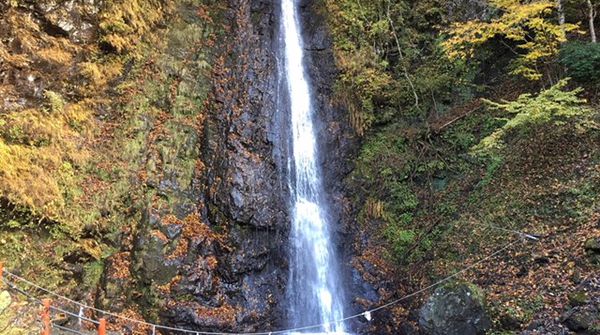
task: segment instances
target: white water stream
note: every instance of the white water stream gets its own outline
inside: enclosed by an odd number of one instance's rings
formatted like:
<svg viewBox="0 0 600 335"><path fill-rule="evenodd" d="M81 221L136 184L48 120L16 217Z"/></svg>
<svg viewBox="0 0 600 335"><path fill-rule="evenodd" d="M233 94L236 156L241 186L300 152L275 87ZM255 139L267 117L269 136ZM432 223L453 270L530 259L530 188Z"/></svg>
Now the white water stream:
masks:
<svg viewBox="0 0 600 335"><path fill-rule="evenodd" d="M290 279L288 290L292 323L296 327L325 323L343 318L343 298L336 256L331 241L320 169L317 163L317 146L315 133L313 101L303 62L304 51L296 0L281 0L282 37L284 52L284 70L282 74L287 82L288 102L287 110L291 113L291 153L289 158L290 176L288 181L291 192L291 213L292 217L291 236L292 257L290 261ZM328 334L345 332L343 323L334 323L310 331Z"/></svg>

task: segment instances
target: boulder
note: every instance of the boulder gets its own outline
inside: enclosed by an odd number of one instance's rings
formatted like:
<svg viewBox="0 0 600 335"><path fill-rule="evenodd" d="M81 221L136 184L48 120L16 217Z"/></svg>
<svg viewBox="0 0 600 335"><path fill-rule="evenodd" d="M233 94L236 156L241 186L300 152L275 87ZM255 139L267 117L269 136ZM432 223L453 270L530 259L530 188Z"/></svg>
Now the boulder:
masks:
<svg viewBox="0 0 600 335"><path fill-rule="evenodd" d="M586 254L589 258L589 259L592 264L600 265L600 238L591 238L585 241L584 247Z"/></svg>
<svg viewBox="0 0 600 335"><path fill-rule="evenodd" d="M485 299L481 289L472 284L463 282L456 282L440 287L434 291L420 311L419 316L419 325L424 333L430 335L484 335L491 325L491 322L485 307Z"/></svg>
<svg viewBox="0 0 600 335"><path fill-rule="evenodd" d="M577 334L600 335L600 312L596 307L589 305L587 306L575 307L564 314L561 321L572 331L576 332Z"/></svg>
<svg viewBox="0 0 600 335"><path fill-rule="evenodd" d="M600 238L590 238L585 242L584 247L586 251L592 253L596 253L600 254Z"/></svg>

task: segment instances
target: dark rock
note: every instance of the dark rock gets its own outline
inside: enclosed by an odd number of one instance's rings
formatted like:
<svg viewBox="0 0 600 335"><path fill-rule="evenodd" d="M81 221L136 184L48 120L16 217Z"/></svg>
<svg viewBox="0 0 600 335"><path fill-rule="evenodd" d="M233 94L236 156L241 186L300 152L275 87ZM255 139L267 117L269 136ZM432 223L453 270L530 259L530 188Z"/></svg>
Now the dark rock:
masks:
<svg viewBox="0 0 600 335"><path fill-rule="evenodd" d="M180 236L180 235L182 231L182 226L177 224L171 224L166 227L165 232L166 235L169 240L173 240Z"/></svg>
<svg viewBox="0 0 600 335"><path fill-rule="evenodd" d="M405 322L401 324L398 330L400 335L416 335L420 333L418 327L416 326L412 323L408 322Z"/></svg>
<svg viewBox="0 0 600 335"><path fill-rule="evenodd" d="M591 238L585 241L584 248L587 252L594 253L600 253L600 238Z"/></svg>
<svg viewBox="0 0 600 335"><path fill-rule="evenodd" d="M170 308L160 313L164 323L200 330L213 329L243 331L283 327L282 314L287 267L285 248L288 225L287 212L287 185L281 182L280 172L282 163L274 157L275 133L277 66L274 50L277 37L276 3L263 0L231 0L226 15L228 21L235 22L220 51L226 58L224 71L215 71L211 104L207 112L203 134L188 134L199 138L186 146L195 148L202 141L200 153L191 150L186 159L200 158L205 169L189 185L176 182L178 178L170 178L166 170L155 174L165 176L154 183L163 197L176 204L168 207L179 208L178 221L167 225L161 220L153 220L170 241L159 247L156 243L151 249L159 259L156 264L175 265L179 279L165 298ZM147 280L150 275L143 265L137 272L140 279ZM157 214L162 219L170 213L168 208ZM138 257L146 264L154 266L148 257ZM153 241L145 232L144 244ZM195 216L198 222L187 222L189 216Z"/></svg>
<svg viewBox="0 0 600 335"><path fill-rule="evenodd" d="M584 306L582 307L575 307L563 315L562 322L571 330L579 334L600 335L600 315L598 309L593 306Z"/></svg>
<svg viewBox="0 0 600 335"><path fill-rule="evenodd" d="M437 335L483 335L490 328L491 323L485 309L485 303L483 294L480 289L471 284L465 283L453 283L441 287L437 289L420 310L419 321L421 328L426 334Z"/></svg>
<svg viewBox="0 0 600 335"><path fill-rule="evenodd" d="M544 327L544 320L534 320L530 322L531 323L527 326L527 330L531 330L531 331L535 330L539 330L539 329ZM507 329L514 330L518 329L518 327L514 328L504 328L502 329Z"/></svg>
<svg viewBox="0 0 600 335"><path fill-rule="evenodd" d="M546 265L550 263L550 258L544 255L538 255L534 254L533 257L534 262L537 264L542 265Z"/></svg>
<svg viewBox="0 0 600 335"><path fill-rule="evenodd" d="M587 294L583 291L575 291L577 292L573 292L568 295L569 303L573 307L585 305L587 302Z"/></svg>
<svg viewBox="0 0 600 335"><path fill-rule="evenodd" d="M135 284L130 272L131 254L128 252L120 252L108 257L105 261L105 270L102 275L96 297L95 305L99 308L114 311L120 311L125 309L129 306L128 299L132 298L132 292L134 292Z"/></svg>
<svg viewBox="0 0 600 335"><path fill-rule="evenodd" d="M135 259L134 269L137 275L145 282L163 285L167 283L177 274L177 266L165 258L165 250L168 239L159 230L153 230L147 235L138 239L134 253L134 261Z"/></svg>
<svg viewBox="0 0 600 335"><path fill-rule="evenodd" d="M600 265L600 238L590 238L585 242L584 247L586 253L589 259L592 264Z"/></svg>
<svg viewBox="0 0 600 335"><path fill-rule="evenodd" d="M521 318L513 313L508 312L504 312L499 315L498 320L499 325L501 329L506 330L517 330L521 328L523 322L522 318ZM532 325L529 326L533 327Z"/></svg>

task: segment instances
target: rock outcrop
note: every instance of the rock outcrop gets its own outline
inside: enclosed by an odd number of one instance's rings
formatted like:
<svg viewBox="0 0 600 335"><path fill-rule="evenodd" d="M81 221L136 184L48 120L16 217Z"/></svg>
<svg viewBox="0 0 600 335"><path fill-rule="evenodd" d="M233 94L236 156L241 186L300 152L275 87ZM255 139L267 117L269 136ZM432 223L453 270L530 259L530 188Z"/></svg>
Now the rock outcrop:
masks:
<svg viewBox="0 0 600 335"><path fill-rule="evenodd" d="M596 265L600 265L600 238L596 237L598 238L591 238L587 240L586 241L584 245L585 252L589 259L591 263Z"/></svg>
<svg viewBox="0 0 600 335"><path fill-rule="evenodd" d="M563 323L572 331L578 334L595 335L600 334L600 312L596 306L590 305L584 306L575 307L563 315L562 318Z"/></svg>
<svg viewBox="0 0 600 335"><path fill-rule="evenodd" d="M465 283L451 283L436 289L433 294L427 301L425 305L420 309L419 322L421 328L425 334L436 335L483 335L490 328L491 323L485 309L485 302L484 297L480 289L471 284Z"/></svg>
<svg viewBox="0 0 600 335"><path fill-rule="evenodd" d="M285 135L282 127L286 117L277 112L277 63L276 54L279 28L277 3L263 0L232 0L224 13L228 28L214 61L213 72L213 87L198 129L183 132L183 153L171 164L146 164L159 167L146 177L146 183L169 203L152 200L144 211L132 248L130 270L136 282L123 285L142 293L139 297L127 297L138 302L147 315L159 313L158 322L185 328L212 331L253 331L285 327L285 290L287 277L288 191L284 176L286 172ZM314 60L311 72L321 73L316 88L320 113L326 120L321 130L322 140L328 143L327 151L338 145L339 133L332 133L329 125L337 119L326 101L334 74L330 51L327 61ZM194 175L183 183L177 170L171 167L196 159ZM311 38L310 44L319 44L319 37ZM106 288L113 298L119 295ZM323 45L314 49L323 52ZM330 167L329 171L337 171L337 167ZM325 29L323 20L319 29Z"/></svg>

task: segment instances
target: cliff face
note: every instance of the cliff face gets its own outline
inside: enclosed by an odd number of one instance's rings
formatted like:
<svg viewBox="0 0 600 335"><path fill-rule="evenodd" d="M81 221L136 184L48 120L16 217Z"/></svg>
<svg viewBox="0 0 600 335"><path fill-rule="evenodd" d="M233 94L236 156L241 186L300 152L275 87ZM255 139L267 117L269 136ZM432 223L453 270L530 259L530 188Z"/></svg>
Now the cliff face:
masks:
<svg viewBox="0 0 600 335"><path fill-rule="evenodd" d="M70 150L47 167L46 181L58 185L46 198L29 199L8 183L2 184L1 217L22 222L22 228L0 227L11 234L40 234L40 249L32 248L32 258L41 257L48 247L66 249L49 261L49 267L64 266L65 270L52 277L53 285L64 286L66 294L79 300L93 302L97 307L168 325L201 330L248 331L285 328L285 290L288 271L288 235L289 231L285 115L277 114L278 94L279 3L265 0L232 0L225 5L207 1L184 0L172 2L140 0L129 3L77 1L18 1L0 5L2 16L2 94L1 144L10 146L9 154L33 141L32 157L54 155L61 147ZM300 2L308 69L314 91L322 169L329 198L330 212L343 269L350 268L353 250L350 246L357 233L343 180L350 171L358 142L344 112L332 96L337 73L324 13L317 0ZM49 139L35 137L41 128L25 128L27 133L15 137L15 130L33 119L18 119L31 114L36 121L60 115L60 127L50 128ZM346 269L344 285L356 296L370 289L356 273ZM49 271L20 261L10 265L22 269L24 274ZM122 331L143 332L143 328L111 321ZM57 210L48 210L47 204L58 204ZM85 286L74 288L84 280Z"/></svg>
<svg viewBox="0 0 600 335"><path fill-rule="evenodd" d="M175 245L185 243L188 251L174 262L152 251L152 245L161 244L151 229L138 236L140 248L133 252L137 274L143 283L169 283L170 292L160 298L158 305L170 308L160 316L166 323L202 329L224 329L252 331L285 327L285 290L288 271L287 255L289 222L288 211L288 190L285 182L286 164L286 116L277 113L278 94L277 55L279 40L278 4L270 1L240 1L231 1L225 15L225 21L232 22L215 64L212 91L202 123L202 138L199 142L201 165L183 197L196 205L182 210L176 219L183 220L181 237L175 233ZM308 70L314 91L322 165L329 197L331 220L343 260L346 278L353 278L346 283L340 283L359 295L372 294L373 289L358 275L349 271L353 249L347 247L358 231L352 228L353 212L341 180L351 171L357 140L343 110L332 99L333 87L337 74L325 19L318 3L306 0L301 6ZM198 218L210 233L207 238L200 232L186 237L186 221L191 215ZM142 221L142 227L165 221L163 215L154 220ZM167 235L171 222L158 228ZM171 270L171 276L163 278Z"/></svg>
<svg viewBox="0 0 600 335"><path fill-rule="evenodd" d="M205 169L197 179L202 192L199 203L206 204L202 211L208 226L222 235L224 247L211 250L200 249L191 255L195 262L183 266L187 272L181 272L181 285L185 292L200 301L190 305L173 298L173 313L165 316L166 321L183 326L222 327L225 323L197 312L207 304L218 314L226 306L231 307L230 330L255 330L285 327L285 291L288 269L287 256L289 220L288 213L288 189L285 183L287 142L285 128L286 116L277 113L278 93L277 61L276 57L279 44L278 4L270 1L235 1L230 4L226 20L233 23L223 51L224 57L217 62L212 96L204 126L204 142L201 156ZM341 246L353 236L348 228L352 213L342 183L343 178L351 169L357 142L355 135L344 115L345 111L332 101L332 90L337 74L325 19L317 2L305 1L301 5L308 70L312 83L318 120L318 140L322 149L320 160L324 172L331 208L331 221L336 232L336 244ZM219 265L213 269L201 269L213 280L211 285L197 279L198 266L207 257L214 257ZM339 283L349 288L364 287L363 279L355 275L353 282ZM352 251L348 248L340 248L340 255L344 255L344 269L348 268Z"/></svg>
<svg viewBox="0 0 600 335"><path fill-rule="evenodd" d="M171 178L174 174L164 167L154 173L157 177L154 187L168 198L168 205L150 197L136 235L133 249L126 255L132 259L130 268L133 280L128 284L143 295L137 298L144 312L156 315L164 323L182 327L199 329L251 331L284 325L281 314L286 276L287 215L286 189L279 179L278 166L273 154L272 122L275 112L277 70L273 45L276 41L276 10L270 1L232 1L222 12L222 21L228 23L218 45L212 73L212 90L204 106L205 112L196 118L194 131L181 133L184 150L191 156L175 158L174 166L188 159L196 160L193 175L182 184ZM101 301L107 304L115 297L122 296L121 292L111 292L110 282L115 278L107 278Z"/></svg>

